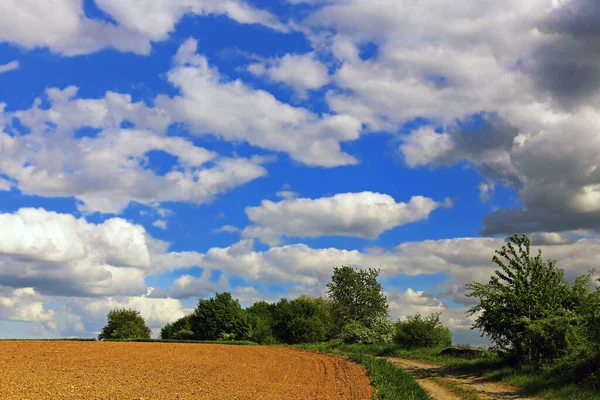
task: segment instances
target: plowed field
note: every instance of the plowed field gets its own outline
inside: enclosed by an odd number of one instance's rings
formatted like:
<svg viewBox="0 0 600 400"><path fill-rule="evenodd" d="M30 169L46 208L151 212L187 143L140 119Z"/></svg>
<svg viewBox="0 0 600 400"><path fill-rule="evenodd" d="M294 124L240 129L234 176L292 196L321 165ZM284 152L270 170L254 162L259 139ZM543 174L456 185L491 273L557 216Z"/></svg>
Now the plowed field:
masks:
<svg viewBox="0 0 600 400"><path fill-rule="evenodd" d="M192 344L79 342L0 341L0 400L25 399L145 399L366 399L372 398L373 390L363 368L345 359L286 348Z"/></svg>

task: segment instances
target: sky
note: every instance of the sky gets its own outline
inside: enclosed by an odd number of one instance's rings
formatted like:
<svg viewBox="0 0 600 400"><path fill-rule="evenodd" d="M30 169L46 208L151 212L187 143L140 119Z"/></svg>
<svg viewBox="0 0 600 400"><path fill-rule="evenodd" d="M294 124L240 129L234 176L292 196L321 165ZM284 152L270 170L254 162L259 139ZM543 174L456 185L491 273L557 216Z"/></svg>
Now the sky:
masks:
<svg viewBox="0 0 600 400"><path fill-rule="evenodd" d="M487 281L495 269L491 259L510 234L528 233L546 258L554 258L570 279L597 267L600 256L600 10L594 0L421 0L94 0L7 0L0 2L0 338L85 337L98 335L110 308L137 308L154 331L192 311L198 299L228 290L245 306L260 300L324 295L334 267L378 268L393 318L441 312L443 322L453 330L455 343L485 343L466 312L476 301L465 296L465 283Z"/></svg>

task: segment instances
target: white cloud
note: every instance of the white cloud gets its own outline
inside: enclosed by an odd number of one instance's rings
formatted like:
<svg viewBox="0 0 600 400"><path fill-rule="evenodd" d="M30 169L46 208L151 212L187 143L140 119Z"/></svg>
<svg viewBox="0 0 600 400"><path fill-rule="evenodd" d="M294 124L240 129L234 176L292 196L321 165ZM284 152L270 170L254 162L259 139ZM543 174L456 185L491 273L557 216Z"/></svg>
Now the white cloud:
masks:
<svg viewBox="0 0 600 400"><path fill-rule="evenodd" d="M105 322L107 313L111 310L117 308L131 308L139 311L141 315L146 321L149 327L154 328L161 327L182 317L191 310L185 309L179 300L170 298L151 298L144 296L135 296L133 297L110 297L86 302L79 311L85 314L85 318L92 319Z"/></svg>
<svg viewBox="0 0 600 400"><path fill-rule="evenodd" d="M362 128L360 121L347 115L327 115L319 116L303 108L297 108L281 102L268 92L254 89L239 80L225 82L218 70L210 66L206 57L196 53L198 43L193 39L189 39L180 48L175 58L176 65L168 74L169 81L180 91L181 95L171 98L160 96L156 99L157 106L170 114L174 120L187 122L193 135L213 134L232 142L244 141L252 145L270 150L287 153L294 159L308 165L329 167L356 164L358 160L341 150L339 143L358 139Z"/></svg>
<svg viewBox="0 0 600 400"><path fill-rule="evenodd" d="M123 51L129 51L145 54L150 51L150 40L142 34L103 21L90 19L85 16L82 0L60 0L41 2L34 0L8 0L0 3L0 41L10 42L28 49L40 47L48 47L54 52L70 55L89 53L108 47ZM52 14L52 18L47 17Z"/></svg>
<svg viewBox="0 0 600 400"><path fill-rule="evenodd" d="M0 290L0 320L18 321L27 322L39 322L50 321L54 316L54 311L50 310L46 311L41 297L37 294L33 288L21 288L12 290L8 295L3 295Z"/></svg>
<svg viewBox="0 0 600 400"><path fill-rule="evenodd" d="M9 181L1 177L0 178L0 191L10 191L13 185L12 182Z"/></svg>
<svg viewBox="0 0 600 400"><path fill-rule="evenodd" d="M240 228L230 225L226 225L211 231L214 233L237 233L241 231Z"/></svg>
<svg viewBox="0 0 600 400"><path fill-rule="evenodd" d="M0 74L3 73L18 69L20 65L19 61L17 60L15 60L8 63L1 65L0 66Z"/></svg>
<svg viewBox="0 0 600 400"><path fill-rule="evenodd" d="M297 197L298 197L298 193L288 190L282 190L277 192L276 191L276 196L281 198L289 200L289 199L293 199Z"/></svg>
<svg viewBox="0 0 600 400"><path fill-rule="evenodd" d="M328 84L330 80L327 66L317 59L315 53L309 53L307 54L287 54L280 58L273 59L263 62L255 63L248 66L248 70L255 75L260 76L264 76L272 81L286 84L295 89L298 94L305 97L307 90L316 90Z"/></svg>
<svg viewBox="0 0 600 400"><path fill-rule="evenodd" d="M482 182L478 187L480 201L483 203L487 203L490 200L494 193L495 189L495 185L492 183Z"/></svg>
<svg viewBox="0 0 600 400"><path fill-rule="evenodd" d="M276 202L263 200L259 207L246 207L246 213L252 224L243 231L246 237L258 237L265 243L276 244L281 236L314 237L330 235L351 236L374 239L384 232L396 227L428 218L431 212L443 205L429 198L418 196L412 197L408 203L398 203L389 195L370 192L338 194L334 196L314 199L302 198L291 198Z"/></svg>
<svg viewBox="0 0 600 400"><path fill-rule="evenodd" d="M405 137L400 150L410 167L454 165L465 160L479 171L487 185L485 199L492 185L503 185L516 189L523 208L496 211L485 219L484 234L567 231L575 229L600 229L600 181L596 172L599 149L597 137L600 99L600 58L597 51L599 14L594 0L575 0L560 2L545 0L512 0L501 2L474 0L442 3L436 0L383 2L377 1L342 0L337 2L313 1L317 5L300 26L319 51L331 53L341 65L332 78L337 87L329 91L327 98L332 111L356 116L372 130L395 131L403 124L416 118L424 118L429 122ZM367 60L360 58L360 51L366 43L375 46L375 55ZM483 114L482 121L471 117Z"/></svg>
<svg viewBox="0 0 600 400"><path fill-rule="evenodd" d="M189 275L183 275L175 280L170 288L166 292L167 296L179 299L192 298L201 298L206 297L216 292L221 292L229 289L229 281L223 274L217 282L210 281L211 272L205 270L200 277L196 277Z"/></svg>
<svg viewBox="0 0 600 400"><path fill-rule="evenodd" d="M185 15L223 15L239 23L252 24L261 24L280 31L286 31L286 27L279 23L275 16L265 11L257 9L240 0L144 0L133 2L110 0L95 0L96 6L113 18L116 24L86 17L82 0L57 0L40 2L36 0L7 0L0 3L0 40L16 44L28 49L42 47L48 47L54 52L66 55L86 54L108 48L142 54L149 54L153 42L165 40L174 29L177 22Z"/></svg>
<svg viewBox="0 0 600 400"><path fill-rule="evenodd" d="M0 276L4 285L16 287L33 287L37 292L64 295L83 295L130 294L145 290L144 278L151 265L151 261L144 228L118 218L110 219L101 224L91 224L82 219L77 219L70 215L60 214L39 209L22 209L13 214L0 214Z"/></svg>
<svg viewBox="0 0 600 400"><path fill-rule="evenodd" d="M70 87L61 91L53 88L46 90L52 107L41 110L39 99L30 110L19 111L14 114L32 132L26 135L14 135L0 132L0 172L17 181L17 187L24 193L52 197L75 197L82 202L81 209L109 213L118 213L133 201L150 205L165 201L206 202L218 195L265 175L266 171L260 164L267 160L258 157L250 159L220 157L215 153L194 145L191 141L178 137L169 137L157 132L164 131L171 120L161 109L150 109L142 103L132 103L130 96L108 92L103 99L73 99L78 88ZM177 157L177 164L163 176L148 168L148 152L159 150ZM98 133L90 137L76 138L76 131L85 127L97 129ZM123 120L135 123L137 129L119 129Z"/></svg>
<svg viewBox="0 0 600 400"><path fill-rule="evenodd" d="M158 228L165 230L167 229L167 225L168 225L167 221L163 220L155 220L152 225Z"/></svg>

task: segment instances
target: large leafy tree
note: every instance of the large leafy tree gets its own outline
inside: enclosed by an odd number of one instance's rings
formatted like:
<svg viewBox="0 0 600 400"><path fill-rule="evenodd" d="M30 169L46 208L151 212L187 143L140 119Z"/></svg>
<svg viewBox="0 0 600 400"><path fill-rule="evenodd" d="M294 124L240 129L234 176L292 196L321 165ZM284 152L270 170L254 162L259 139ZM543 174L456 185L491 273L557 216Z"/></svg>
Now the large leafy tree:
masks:
<svg viewBox="0 0 600 400"><path fill-rule="evenodd" d="M229 338L239 340L247 338L250 332L250 325L246 312L241 306L237 300L232 297L230 293L225 292L223 293L216 293L214 298L206 299L200 299L196 308L190 316L190 326L195 338L201 340L213 340Z"/></svg>
<svg viewBox="0 0 600 400"><path fill-rule="evenodd" d="M141 316L139 311L132 309L114 309L109 312L107 316L107 325L103 328L98 337L100 340L109 339L151 339L151 329L147 327L144 318Z"/></svg>
<svg viewBox="0 0 600 400"><path fill-rule="evenodd" d="M475 282L467 285L467 296L477 298L480 302L468 311L472 315L478 315L473 328L478 329L488 336L499 347L510 351L523 360L529 362L541 361L557 357L568 351L569 346L581 335L582 313L592 299L589 287L590 275L579 277L572 286L564 277L564 271L558 268L554 260L542 260L541 249L534 258L530 252L531 240L525 235L513 235L492 259L499 267L488 283L484 284Z"/></svg>
<svg viewBox="0 0 600 400"><path fill-rule="evenodd" d="M389 307L383 291L382 285L378 282L379 270L369 268L366 270L360 269L356 270L349 266L343 266L341 267L335 267L333 275L328 285L328 294L333 303L333 311L335 316L336 324L341 328L351 321L356 321L368 328L374 327L379 321L386 320L389 315Z"/></svg>

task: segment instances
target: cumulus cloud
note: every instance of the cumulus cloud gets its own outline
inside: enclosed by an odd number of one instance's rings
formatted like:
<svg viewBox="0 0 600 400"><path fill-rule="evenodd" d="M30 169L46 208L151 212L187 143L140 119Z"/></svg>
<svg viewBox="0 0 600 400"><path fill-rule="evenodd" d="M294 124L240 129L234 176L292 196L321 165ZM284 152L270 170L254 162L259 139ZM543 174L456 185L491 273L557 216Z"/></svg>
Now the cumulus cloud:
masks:
<svg viewBox="0 0 600 400"><path fill-rule="evenodd" d="M597 144L600 99L599 16L595 2L590 0L551 1L539 0L497 2L474 0L443 4L436 0L385 2L364 2L356 0L345 0L337 2L319 1L301 25L317 49L330 52L341 65L332 75L336 87L328 92L327 100L332 110L357 117L371 129L392 131L417 118L426 121L403 138L400 150L409 167L440 167L466 162L478 170L487 186L482 188L482 199L486 201L492 187L502 185L515 189L521 201L522 208L495 211L484 219L483 235L508 234L526 231L552 232L600 228L597 161L600 148ZM377 49L370 58L361 56L361 50L368 43Z"/></svg>
<svg viewBox="0 0 600 400"><path fill-rule="evenodd" d="M26 134L0 132L0 172L17 182L16 186L24 193L52 197L76 197L82 210L118 213L132 202L151 205L166 201L178 201L201 203L209 201L218 195L265 175L264 158L238 158L220 157L215 153L194 145L191 141L178 137L169 137L162 134L171 118L159 109L150 109L142 103L132 103L130 96L108 92L102 99L74 99L78 88L70 87L63 90L49 88L46 93L52 107L41 109L39 99L31 109L15 112L14 116L32 132ZM165 175L153 171L149 155L153 151L161 151L177 157L177 163ZM136 124L136 129L120 129L124 120ZM78 132L85 128L97 129L90 135L78 136Z"/></svg>
<svg viewBox="0 0 600 400"><path fill-rule="evenodd" d="M253 282L290 283L301 285L306 289L324 287L331 277L333 266L350 265L362 268L379 268L384 278L402 275L443 275L449 278L437 288L440 292L439 298L452 299L455 303L471 304L472 300L464 296L465 284L474 281L486 282L497 266L491 261L495 251L504 244L504 239L478 238L458 238L404 243L388 250L372 248L365 251L324 248L317 249L301 244L272 247L264 251L255 251L252 240L243 240L226 248L213 248L203 254L197 253L179 257L179 266L190 267L192 258L194 264L205 269L221 271L230 276L239 276ZM545 257L556 259L570 278L587 273L598 261L600 242L596 239L565 240L552 235L545 237L545 242L534 236ZM170 266L178 269L177 263L171 260Z"/></svg>
<svg viewBox="0 0 600 400"><path fill-rule="evenodd" d="M18 69L20 65L19 61L17 60L15 60L8 63L1 65L0 66L0 74L3 73Z"/></svg>
<svg viewBox="0 0 600 400"><path fill-rule="evenodd" d="M186 122L189 126L191 133L199 135L214 134L226 140L236 142L242 141L269 150L288 153L292 158L307 165L329 167L356 164L358 160L341 150L340 142L358 140L362 127L360 121L353 117L342 114L319 116L303 108L297 108L281 102L268 92L251 88L240 80L225 81L217 69L210 66L206 57L197 53L197 41L189 38L180 48L175 58L176 65L168 74L168 79L182 94L173 98L159 96L156 100L157 106L170 114L174 120Z"/></svg>
<svg viewBox="0 0 600 400"><path fill-rule="evenodd" d="M23 288L15 289L3 296L2 291L0 287L0 320L18 321L25 322L43 322L50 321L54 316L54 311L50 310L45 310L42 297L37 294L33 288Z"/></svg>
<svg viewBox="0 0 600 400"><path fill-rule="evenodd" d="M572 108L587 102L594 96L597 100L600 87L600 30L599 26L600 14L597 4L594 0L572 0L562 2L547 15L538 25L538 30L543 36L543 41L537 47L530 58L525 60L524 69L531 75L537 86L542 92L550 95L558 104L567 108Z"/></svg>
<svg viewBox="0 0 600 400"><path fill-rule="evenodd" d="M263 76L272 81L286 84L292 87L300 96L305 96L307 91L318 89L328 84L330 79L327 66L317 59L315 53L309 53L307 54L287 54L280 58L273 59L263 62L255 63L248 66L248 70L252 73L259 76Z"/></svg>
<svg viewBox="0 0 600 400"><path fill-rule="evenodd" d="M46 47L55 52L67 55L87 54L107 48L143 54L149 54L153 42L164 41L174 29L177 22L185 15L223 15L237 22L247 24L261 24L280 31L285 31L286 27L279 23L276 17L265 11L257 9L240 0L217 1L213 0L146 0L134 2L126 2L115 0L95 0L95 5L114 20L110 22L87 17L84 8L84 2L80 0L57 0L50 2L41 2L34 0L8 0L0 4L0 41L10 42L28 49L42 47Z"/></svg>
<svg viewBox="0 0 600 400"><path fill-rule="evenodd" d="M170 298L152 298L145 296L135 296L131 297L108 297L85 302L79 310L88 319L105 322L106 316L109 311L116 308L128 308L138 310L150 328L155 328L162 327L167 323L175 321L191 311L183 306L179 300Z"/></svg>
<svg viewBox="0 0 600 400"><path fill-rule="evenodd" d="M101 224L92 224L82 219L77 219L71 215L59 214L41 209L22 209L13 214L0 214L0 278L4 285L15 287L33 287L35 291L44 294L67 295L86 295L135 294L145 290L144 276L152 265L144 228L119 218L110 219Z"/></svg>
<svg viewBox="0 0 600 400"><path fill-rule="evenodd" d="M229 280L223 275L216 281L211 281L211 272L205 270L200 277L196 277L189 275L183 275L175 280L170 288L166 292L167 296L178 299L197 298L201 298L206 297L216 292L221 292L229 289Z"/></svg>
<svg viewBox="0 0 600 400"><path fill-rule="evenodd" d="M264 243L277 244L281 236L307 237L330 236L351 236L374 239L384 232L396 227L428 218L431 212L443 205L429 198L418 196L412 197L408 203L397 202L389 195L370 192L338 194L334 196L314 199L304 198L291 198L276 202L264 199L259 207L246 207L246 213L252 224L243 231L244 236L260 238Z"/></svg>

